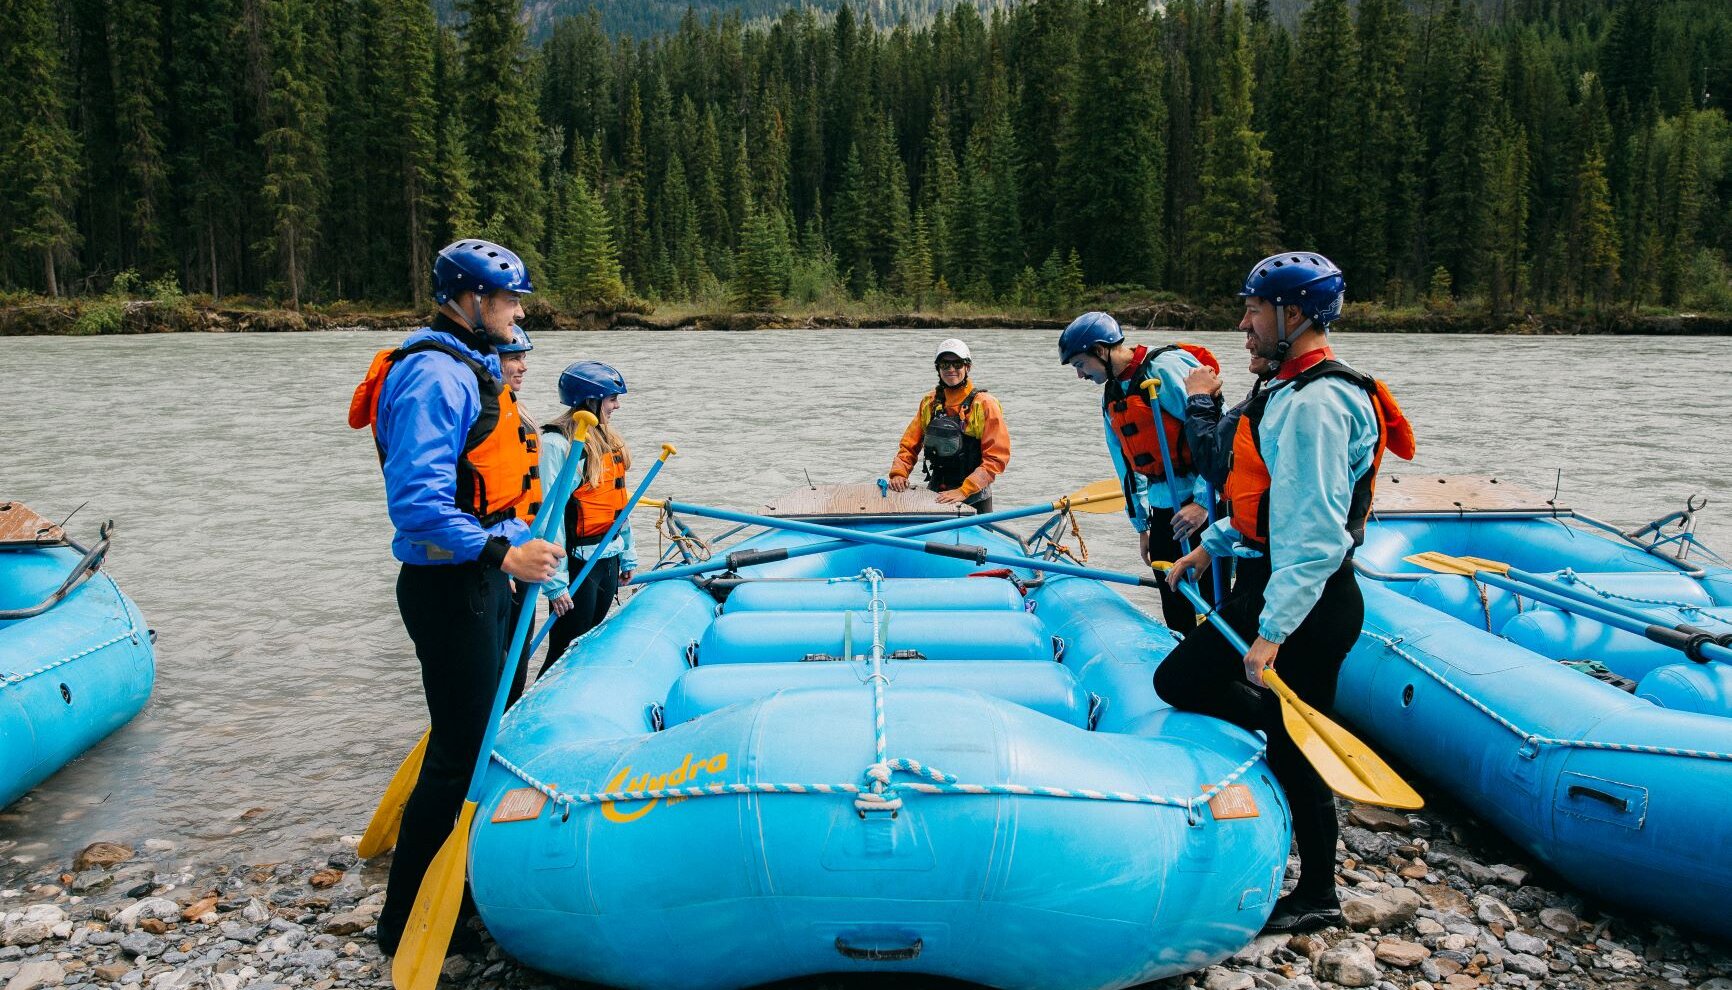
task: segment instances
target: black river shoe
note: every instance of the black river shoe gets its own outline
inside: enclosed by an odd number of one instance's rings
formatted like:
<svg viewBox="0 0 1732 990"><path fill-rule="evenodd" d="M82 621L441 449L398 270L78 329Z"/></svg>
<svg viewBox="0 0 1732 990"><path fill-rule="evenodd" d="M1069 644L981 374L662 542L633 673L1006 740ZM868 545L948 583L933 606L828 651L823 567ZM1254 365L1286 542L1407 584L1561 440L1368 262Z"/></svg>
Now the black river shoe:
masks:
<svg viewBox="0 0 1732 990"><path fill-rule="evenodd" d="M1337 898L1333 896L1317 899L1302 897L1296 893L1279 899L1271 916L1261 931L1266 934L1294 934L1314 931L1344 924L1344 918Z"/></svg>

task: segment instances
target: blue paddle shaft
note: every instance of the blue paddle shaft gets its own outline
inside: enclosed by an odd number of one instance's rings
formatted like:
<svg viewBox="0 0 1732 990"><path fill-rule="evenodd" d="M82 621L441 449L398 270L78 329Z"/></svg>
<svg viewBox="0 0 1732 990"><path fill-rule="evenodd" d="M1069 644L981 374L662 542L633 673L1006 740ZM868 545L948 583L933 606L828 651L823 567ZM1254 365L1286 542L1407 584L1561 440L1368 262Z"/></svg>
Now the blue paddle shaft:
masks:
<svg viewBox="0 0 1732 990"><path fill-rule="evenodd" d="M861 543L969 560L979 563L990 562L1012 567L1063 574L1114 583L1145 587L1158 587L1158 579L991 551L981 546L918 541L893 535L819 524L797 519L771 517L670 501L664 504L669 510L686 514L829 537L853 543ZM970 517L977 523L980 517Z"/></svg>
<svg viewBox="0 0 1732 990"><path fill-rule="evenodd" d="M1157 388L1147 389L1153 416L1154 430L1161 456L1165 480L1169 493L1172 513L1175 519L1183 501L1175 474L1162 420L1163 413L1159 403L1159 379L1154 382ZM1192 548L1189 537L1180 538L1180 545L1183 551L1188 554Z"/></svg>
<svg viewBox="0 0 1732 990"><path fill-rule="evenodd" d="M1217 519L1217 494L1214 484L1206 480L1206 496L1208 503L1207 507L1209 523L1212 528ZM1220 602L1224 600L1224 587L1221 567L1217 564L1211 567L1211 573L1215 602Z"/></svg>
<svg viewBox="0 0 1732 990"><path fill-rule="evenodd" d="M505 655L501 678L497 686L476 764L473 770L466 797L469 802L479 801L481 787L499 725L533 617L534 609L528 606L519 612L510 648ZM584 447L584 441L573 439L572 452L548 492L544 506L562 506L569 497L574 486L579 455ZM554 517L554 512L542 510L530 530L532 540L543 539Z"/></svg>
<svg viewBox="0 0 1732 990"><path fill-rule="evenodd" d="M1200 613L1204 614L1230 644L1242 655L1249 651L1249 646L1245 641L1218 612L1210 608L1203 599L1194 581L1184 580L1179 583L1179 589Z"/></svg>
<svg viewBox="0 0 1732 990"><path fill-rule="evenodd" d="M1051 503L1034 506L1008 509L982 515L967 516L887 530L884 535L900 537L910 537L950 531L1042 514L1054 510ZM637 583L649 583L732 569L737 566L751 566L750 563L736 565L731 554L721 559L657 570L641 578ZM857 541L841 539L787 549L775 559L790 559L833 552L857 545Z"/></svg>
<svg viewBox="0 0 1732 990"><path fill-rule="evenodd" d="M629 523L630 515L665 463L666 454L653 464L624 508L617 516L596 547L595 553L590 556L576 576L568 584L565 590L567 594L581 585L602 557L602 551L609 546L624 525ZM557 617L550 614L532 641L527 652L532 655L550 630ZM533 597L526 602L528 612L533 613Z"/></svg>
<svg viewBox="0 0 1732 990"><path fill-rule="evenodd" d="M1692 634L1652 622L1648 617L1633 617L1600 605L1583 602L1538 583L1532 583L1504 576L1493 571L1480 570L1475 578L1487 584L1527 596L1562 610L1641 636L1655 642L1684 652L1693 659L1718 661L1732 663L1732 650L1716 643L1706 633Z"/></svg>

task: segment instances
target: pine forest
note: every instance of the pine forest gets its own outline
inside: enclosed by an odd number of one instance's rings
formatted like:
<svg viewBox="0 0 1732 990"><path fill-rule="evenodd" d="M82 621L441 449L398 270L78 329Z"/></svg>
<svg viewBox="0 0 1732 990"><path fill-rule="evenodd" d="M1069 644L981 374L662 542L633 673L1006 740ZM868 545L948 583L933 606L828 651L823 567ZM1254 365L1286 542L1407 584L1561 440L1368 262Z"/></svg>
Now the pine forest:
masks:
<svg viewBox="0 0 1732 990"><path fill-rule="evenodd" d="M1271 10L1269 0L1071 0L788 9L772 17L690 10L652 31L614 31L595 8L538 26L520 0L460 0L446 11L427 0L12 0L0 50L14 110L0 119L0 292L8 299L124 292L299 308L344 302L426 307L431 254L454 237L487 236L523 253L548 304L572 311L677 305L739 310L854 302L916 310L963 303L1061 313L1100 291L1223 301L1252 261L1279 247L1321 250L1345 269L1353 299L1396 306L1474 305L1496 313L1538 308L1732 310L1732 4L1722 0L1322 0Z"/></svg>

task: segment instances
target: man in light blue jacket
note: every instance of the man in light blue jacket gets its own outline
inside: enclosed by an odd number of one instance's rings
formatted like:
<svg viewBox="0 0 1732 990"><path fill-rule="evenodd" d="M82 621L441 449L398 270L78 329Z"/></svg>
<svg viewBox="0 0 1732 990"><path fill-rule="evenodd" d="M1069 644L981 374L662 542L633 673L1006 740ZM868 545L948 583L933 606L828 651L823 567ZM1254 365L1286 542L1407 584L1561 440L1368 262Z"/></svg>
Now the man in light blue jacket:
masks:
<svg viewBox="0 0 1732 990"><path fill-rule="evenodd" d="M1341 923L1342 918L1333 878L1338 823L1332 794L1286 733L1278 700L1261 679L1279 656L1282 677L1300 697L1324 712L1332 708L1340 666L1360 633L1365 610L1350 559L1363 536L1376 474L1385 447L1411 458L1412 432L1382 385L1333 357L1326 329L1340 315L1344 284L1340 270L1320 255L1299 251L1273 256L1253 267L1242 290L1247 351L1275 369L1272 379L1247 402L1235 427L1226 490L1230 514L1206 530L1201 547L1177 561L1167 576L1171 586L1206 572L1213 558L1235 558L1239 574L1218 613L1253 645L1243 656L1212 626L1200 626L1163 660L1155 676L1156 691L1175 708L1211 715L1268 735L1268 760L1289 799L1301 867L1298 885L1276 905L1265 931L1298 933Z"/></svg>

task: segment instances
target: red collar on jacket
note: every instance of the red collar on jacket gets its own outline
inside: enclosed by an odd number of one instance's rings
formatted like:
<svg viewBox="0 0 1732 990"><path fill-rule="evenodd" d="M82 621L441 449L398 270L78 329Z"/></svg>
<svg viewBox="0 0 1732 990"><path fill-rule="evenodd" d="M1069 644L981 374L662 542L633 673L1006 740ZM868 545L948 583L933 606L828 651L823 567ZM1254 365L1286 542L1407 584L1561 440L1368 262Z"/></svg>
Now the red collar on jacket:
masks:
<svg viewBox="0 0 1732 990"><path fill-rule="evenodd" d="M1335 357L1331 347L1326 343L1324 346L1296 357L1283 361L1275 377L1278 380L1290 380L1306 370L1326 360L1331 360Z"/></svg>

